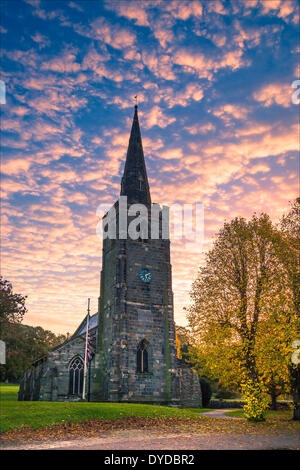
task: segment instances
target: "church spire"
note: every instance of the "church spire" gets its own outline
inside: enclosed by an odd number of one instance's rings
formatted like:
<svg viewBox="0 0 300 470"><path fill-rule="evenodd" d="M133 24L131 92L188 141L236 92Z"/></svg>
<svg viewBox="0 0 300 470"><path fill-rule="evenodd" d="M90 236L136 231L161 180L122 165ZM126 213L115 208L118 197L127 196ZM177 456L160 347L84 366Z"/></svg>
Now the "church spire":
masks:
<svg viewBox="0 0 300 470"><path fill-rule="evenodd" d="M138 203L146 205L151 205L151 200L149 187L145 163L140 130L138 116L138 107L136 104L127 153L125 166L121 184L121 196L127 196L129 204Z"/></svg>

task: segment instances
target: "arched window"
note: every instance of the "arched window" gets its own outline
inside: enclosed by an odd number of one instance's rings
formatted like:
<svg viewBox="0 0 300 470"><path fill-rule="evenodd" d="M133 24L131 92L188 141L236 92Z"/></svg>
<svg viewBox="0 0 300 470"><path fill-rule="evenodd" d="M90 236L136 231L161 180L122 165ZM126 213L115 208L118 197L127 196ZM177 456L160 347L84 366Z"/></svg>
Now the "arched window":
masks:
<svg viewBox="0 0 300 470"><path fill-rule="evenodd" d="M140 342L140 343L137 350L137 372L139 373L143 373L148 372L148 357L147 344L145 340L144 340Z"/></svg>
<svg viewBox="0 0 300 470"><path fill-rule="evenodd" d="M74 395L81 395L83 391L83 372L84 366L82 358L79 356L75 356L70 363L69 368L69 394Z"/></svg>

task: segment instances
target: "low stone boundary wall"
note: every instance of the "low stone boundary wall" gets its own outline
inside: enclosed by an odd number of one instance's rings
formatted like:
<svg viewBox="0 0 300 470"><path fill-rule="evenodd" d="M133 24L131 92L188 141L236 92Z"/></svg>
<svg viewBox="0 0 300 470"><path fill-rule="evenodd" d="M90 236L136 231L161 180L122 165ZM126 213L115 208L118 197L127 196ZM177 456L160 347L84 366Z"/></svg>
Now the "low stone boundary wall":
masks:
<svg viewBox="0 0 300 470"><path fill-rule="evenodd" d="M225 409L230 408L228 409L235 408L242 408L245 403L245 402L240 400L230 401L220 400L216 399L212 399L209 404L208 407L208 408L217 409Z"/></svg>
<svg viewBox="0 0 300 470"><path fill-rule="evenodd" d="M245 403L243 400L235 400L229 401L216 399L212 399L209 404L207 408L216 409L225 409L238 408L242 408ZM290 405L288 401L278 401L277 406L277 410L286 410L290 409Z"/></svg>

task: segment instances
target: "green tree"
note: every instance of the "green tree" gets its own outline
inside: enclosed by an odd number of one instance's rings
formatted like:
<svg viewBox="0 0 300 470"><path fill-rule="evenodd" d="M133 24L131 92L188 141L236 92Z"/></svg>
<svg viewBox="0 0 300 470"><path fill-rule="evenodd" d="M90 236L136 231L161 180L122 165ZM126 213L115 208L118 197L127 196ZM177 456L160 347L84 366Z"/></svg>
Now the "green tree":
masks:
<svg viewBox="0 0 300 470"><path fill-rule="evenodd" d="M290 346L290 340L294 332L292 325L288 322L288 317L284 315L284 310L280 309L276 314L271 314L269 319L260 321L258 328L256 348L257 364L261 380L265 387L266 391L270 396L273 410L277 410L277 400L279 396L290 392L289 371L289 365L291 353Z"/></svg>
<svg viewBox="0 0 300 470"><path fill-rule="evenodd" d="M194 357L198 356L204 367L204 375L221 379L224 386L235 389L239 387L242 391L247 402L247 415L249 419L263 420L267 404L264 385L259 372L257 352L256 348L260 321L268 317L268 305L272 296L277 278L278 263L274 246L274 237L276 232L269 218L265 213L259 217L255 215L247 222L244 218L236 218L221 229L211 251L207 254L205 266L200 268L199 275L193 285L191 294L193 302L188 314L188 318L195 342Z"/></svg>
<svg viewBox="0 0 300 470"><path fill-rule="evenodd" d="M62 343L67 337L63 335L56 335L52 332L39 327L34 327L17 323L10 325L10 328L5 330L4 341L6 342L7 358L6 364L1 366L0 372L2 381L7 380L11 382L19 381L22 377L24 373L31 365L33 361L47 354L52 349Z"/></svg>
<svg viewBox="0 0 300 470"><path fill-rule="evenodd" d="M22 320L27 310L25 304L26 296L19 294L13 293L12 285L9 281L4 279L0 275L0 328L5 327L6 322L13 323L20 323Z"/></svg>
<svg viewBox="0 0 300 470"><path fill-rule="evenodd" d="M0 337L6 344L6 364L0 366L0 380L17 381L21 379L26 369L30 367L32 361L48 353L48 351L62 343L67 338L63 335L56 335L52 332L39 327L33 327L25 325L21 323L27 310L25 305L26 297L20 294L14 294L12 284L8 281L0 277Z"/></svg>
<svg viewBox="0 0 300 470"><path fill-rule="evenodd" d="M286 276L286 283L288 288L291 293L292 307L290 310L289 321L295 325L295 334L292 340L300 339L300 198L297 198L292 204L289 212L283 216L280 225L280 236L276 239L277 254L284 268ZM300 421L300 364L293 364L290 359L289 364L290 381L294 405L294 414L293 418Z"/></svg>
<svg viewBox="0 0 300 470"><path fill-rule="evenodd" d="M8 341L8 337L11 337L12 342L17 340L18 336L14 337L16 326L20 324L27 310L25 305L26 297L20 294L14 293L12 285L9 281L0 276L0 339L6 343L6 365L0 366L0 372L2 380L6 378L6 372L8 368L7 363L10 352Z"/></svg>

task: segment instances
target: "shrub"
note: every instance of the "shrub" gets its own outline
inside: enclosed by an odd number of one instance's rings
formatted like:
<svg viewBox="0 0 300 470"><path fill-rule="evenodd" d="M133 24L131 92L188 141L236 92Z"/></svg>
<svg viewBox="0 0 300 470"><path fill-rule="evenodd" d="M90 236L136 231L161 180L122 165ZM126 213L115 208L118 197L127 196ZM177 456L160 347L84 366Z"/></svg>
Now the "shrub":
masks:
<svg viewBox="0 0 300 470"><path fill-rule="evenodd" d="M261 385L249 379L245 379L241 384L242 395L246 403L243 407L244 413L246 418L250 421L258 422L265 420L265 416L269 405L269 400L267 395L263 389Z"/></svg>
<svg viewBox="0 0 300 470"><path fill-rule="evenodd" d="M216 392L214 395L215 398L222 399L233 399L238 397L237 393L231 391L223 388L218 387Z"/></svg>

